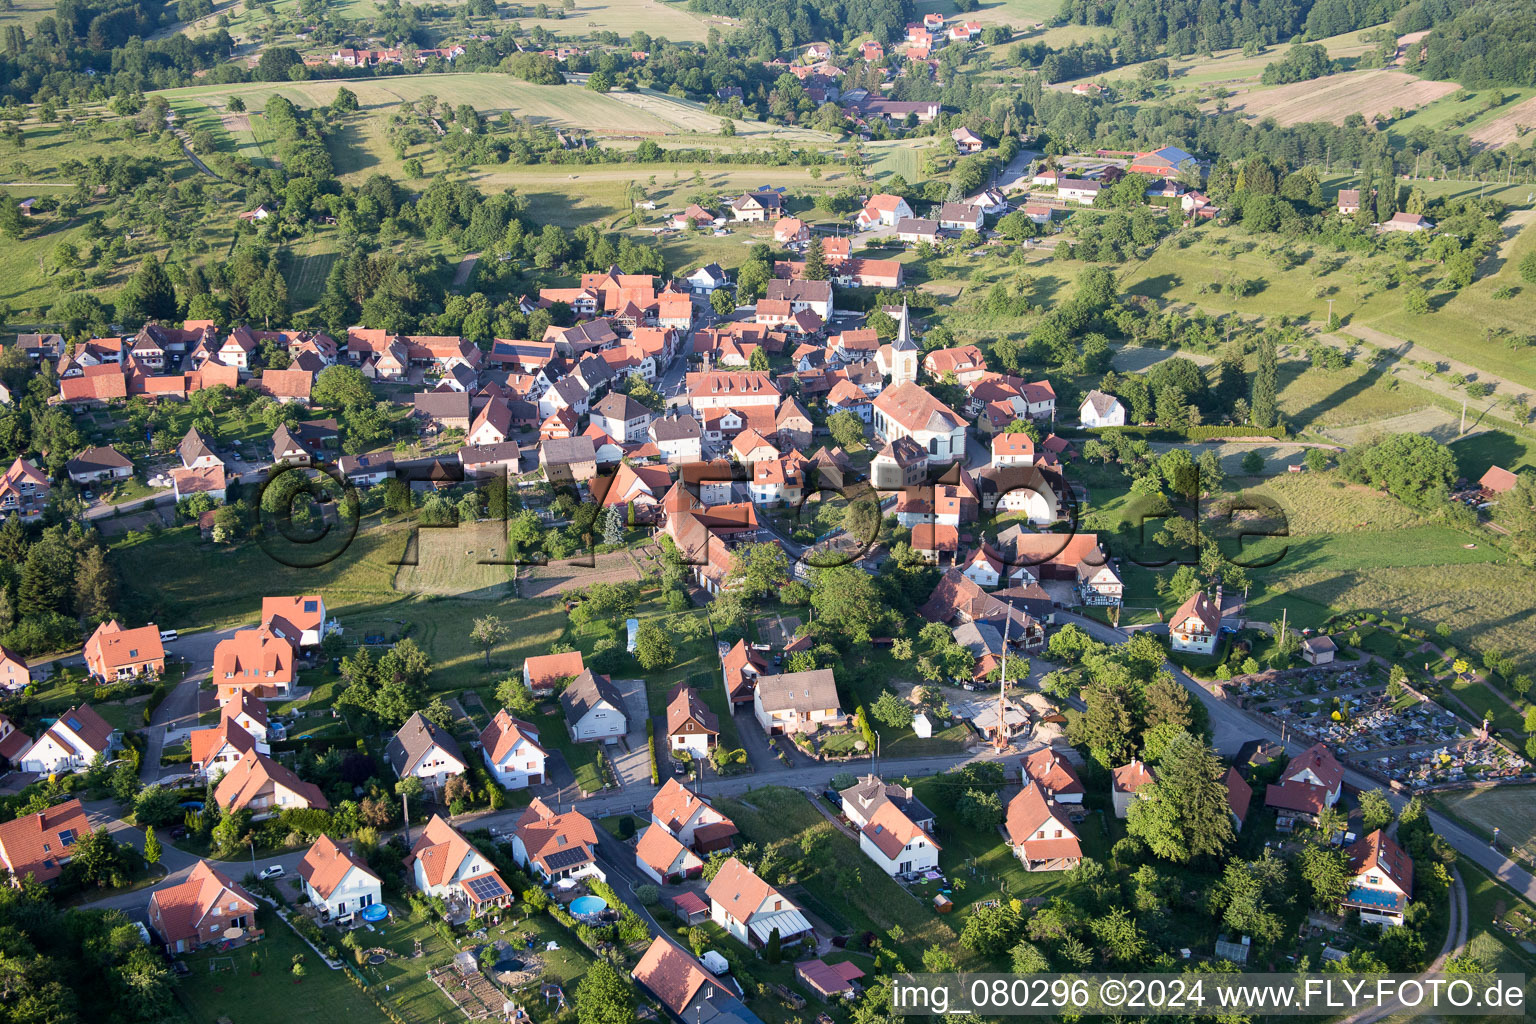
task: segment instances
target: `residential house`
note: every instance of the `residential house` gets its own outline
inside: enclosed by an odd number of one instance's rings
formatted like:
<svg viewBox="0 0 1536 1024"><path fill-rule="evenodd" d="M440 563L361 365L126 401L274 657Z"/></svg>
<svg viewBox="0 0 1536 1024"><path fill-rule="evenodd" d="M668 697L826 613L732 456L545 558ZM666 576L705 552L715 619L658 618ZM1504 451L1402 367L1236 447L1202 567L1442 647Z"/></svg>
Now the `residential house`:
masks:
<svg viewBox="0 0 1536 1024"><path fill-rule="evenodd" d="M1204 590L1196 590L1169 618L1169 630L1171 646L1174 651L1202 654L1214 653L1220 630L1221 616L1218 606L1206 594ZM1217 602L1221 598L1218 589Z"/></svg>
<svg viewBox="0 0 1536 1024"><path fill-rule="evenodd" d="M50 496L51 485L46 474L30 463L18 456L0 479L0 519L18 514L25 523L39 520Z"/></svg>
<svg viewBox="0 0 1536 1024"><path fill-rule="evenodd" d="M1006 811L1006 828L1009 846L1028 871L1068 870L1081 862L1082 854L1079 838L1060 806L1049 801L1038 783L1030 781L1008 803Z"/></svg>
<svg viewBox="0 0 1536 1024"><path fill-rule="evenodd" d="M1080 205L1092 206L1103 187L1103 183L1096 180L1069 178L1063 177L1058 179L1056 184L1058 197L1063 200L1076 202Z"/></svg>
<svg viewBox="0 0 1536 1024"><path fill-rule="evenodd" d="M1341 189L1338 193L1336 201L1338 213L1347 216L1353 215L1361 209L1361 189Z"/></svg>
<svg viewBox="0 0 1536 1024"><path fill-rule="evenodd" d="M920 243L934 244L940 240L940 224L935 220L912 218L903 218L897 222L895 229L897 237L903 243L913 245Z"/></svg>
<svg viewBox="0 0 1536 1024"><path fill-rule="evenodd" d="M170 472L174 500L179 502L195 494L205 494L216 503L223 503L226 499L229 476L222 465L194 469L174 468Z"/></svg>
<svg viewBox="0 0 1536 1024"><path fill-rule="evenodd" d="M420 779L429 793L440 794L451 778L464 774L467 767L458 743L451 733L416 711L387 744L385 756L399 779L414 777Z"/></svg>
<svg viewBox="0 0 1536 1024"><path fill-rule="evenodd" d="M933 380L941 380L948 374L954 374L959 384L966 385L977 380L987 373L985 357L979 348L973 344L958 347L937 349L928 353L923 360L923 369Z"/></svg>
<svg viewBox="0 0 1536 1024"><path fill-rule="evenodd" d="M927 478L928 453L914 438L902 436L888 442L875 456L871 464L871 479L876 491L891 491L919 485Z"/></svg>
<svg viewBox="0 0 1536 1024"><path fill-rule="evenodd" d="M651 821L665 829L683 844L701 855L707 855L715 850L731 848L738 830L731 820L675 779L668 778L650 803Z"/></svg>
<svg viewBox="0 0 1536 1024"><path fill-rule="evenodd" d="M863 231L875 226L894 226L900 220L913 217L913 211L903 198L895 195L882 193L872 196L857 216L858 227Z"/></svg>
<svg viewBox="0 0 1536 1024"><path fill-rule="evenodd" d="M927 391L915 383L905 382L883 390L874 401L874 430L880 440L889 443L901 438L909 438L926 451L928 465L946 464L965 460L966 424L959 416Z"/></svg>
<svg viewBox="0 0 1536 1024"><path fill-rule="evenodd" d="M797 961L795 968L796 978L801 984L823 1000L828 1001L835 998L853 999L861 989L856 983L866 973L850 960L830 964L821 959Z"/></svg>
<svg viewBox="0 0 1536 1024"><path fill-rule="evenodd" d="M951 139L957 150L962 155L970 155L982 151L985 145L984 140L963 126L951 131Z"/></svg>
<svg viewBox="0 0 1536 1024"><path fill-rule="evenodd" d="M906 818L923 830L931 833L935 826L935 814L916 798L912 788L883 782L878 775L869 774L859 778L854 785L838 791L842 813L855 828L862 829L872 820L875 813L887 804L894 804Z"/></svg>
<svg viewBox="0 0 1536 1024"><path fill-rule="evenodd" d="M582 655L577 651L531 656L524 660L523 682L535 696L546 696L553 693L562 680L571 680L583 673L585 669Z"/></svg>
<svg viewBox="0 0 1536 1024"><path fill-rule="evenodd" d="M1314 818L1325 808L1335 806L1342 792L1344 768L1324 743L1317 743L1306 751L1290 760L1277 782L1268 786L1265 795L1265 806L1276 808L1282 815L1293 814Z"/></svg>
<svg viewBox="0 0 1536 1024"><path fill-rule="evenodd" d="M84 646L84 661L91 676L99 682L113 682L134 678L140 675L159 676L164 670L164 650L158 627L153 624L125 630L116 619L98 625Z"/></svg>
<svg viewBox="0 0 1536 1024"><path fill-rule="evenodd" d="M861 258L847 258L832 268L832 283L842 288L864 288L899 289L904 281L902 265L899 261Z"/></svg>
<svg viewBox="0 0 1536 1024"><path fill-rule="evenodd" d="M939 208L937 219L941 228L951 231L981 230L984 222L983 212L977 207L963 202L945 202Z"/></svg>
<svg viewBox="0 0 1536 1024"><path fill-rule="evenodd" d="M702 429L698 420L692 415L672 409L664 415L653 418L647 428L648 437L660 451L664 460L670 463L690 463L702 460Z"/></svg>
<svg viewBox="0 0 1536 1024"><path fill-rule="evenodd" d="M184 882L154 890L149 896L148 925L162 942L166 953L173 955L192 952L205 946L229 944L233 945L262 938L263 931L255 927L257 916L257 904L246 890L208 862L200 859Z"/></svg>
<svg viewBox="0 0 1536 1024"><path fill-rule="evenodd" d="M18 653L0 645L0 692L14 694L25 688L31 681L30 668L25 658Z"/></svg>
<svg viewBox="0 0 1536 1024"><path fill-rule="evenodd" d="M767 281L765 297L769 301L789 301L791 313L812 312L824 322L831 317L833 301L833 290L830 281L785 280L778 277Z"/></svg>
<svg viewBox="0 0 1536 1024"><path fill-rule="evenodd" d="M738 410L755 406L765 406L776 410L781 401L781 394L768 373L756 371L706 371L687 373L685 379L685 390L694 413L714 409Z"/></svg>
<svg viewBox="0 0 1536 1024"><path fill-rule="evenodd" d="M702 874L703 860L659 824L650 824L638 836L635 855L636 867L658 884L678 883L685 879L697 878Z"/></svg>
<svg viewBox="0 0 1536 1024"><path fill-rule="evenodd" d="M740 997L667 936L657 936L630 974L640 989L660 1004L673 1024L763 1024L759 1017L745 1006ZM708 911L699 900L700 917ZM687 893L693 900L698 901L697 894Z"/></svg>
<svg viewBox="0 0 1536 1024"><path fill-rule="evenodd" d="M623 695L613 685L608 676L585 669L561 692L559 700L573 741L580 742L599 740L612 743L629 730Z"/></svg>
<svg viewBox="0 0 1536 1024"><path fill-rule="evenodd" d="M296 647L305 648L318 646L326 633L337 625L334 621L328 622L326 606L322 595L315 594L263 597L260 620Z"/></svg>
<svg viewBox="0 0 1536 1024"><path fill-rule="evenodd" d="M829 415L839 411L850 411L866 424L871 423L873 416L873 407L870 397L865 391L846 379L840 379L835 383L825 399Z"/></svg>
<svg viewBox="0 0 1536 1024"><path fill-rule="evenodd" d="M722 668L726 695L733 709L752 704L757 678L768 671L768 663L744 640L739 640L722 658Z"/></svg>
<svg viewBox="0 0 1536 1024"><path fill-rule="evenodd" d="M677 230L686 230L694 228L703 229L713 228L716 222L716 218L711 212L696 204L690 204L683 210L673 214L670 220L670 226Z"/></svg>
<svg viewBox="0 0 1536 1024"><path fill-rule="evenodd" d="M847 717L840 707L833 671L828 668L807 671L761 676L757 679L753 697L753 713L766 734L774 734L816 731L822 725L841 725Z"/></svg>
<svg viewBox="0 0 1536 1024"><path fill-rule="evenodd" d="M482 756L495 781L505 789L520 789L540 784L545 780L547 751L540 745L537 728L532 724L512 717L505 709L501 709L479 736Z"/></svg>
<svg viewBox="0 0 1536 1024"><path fill-rule="evenodd" d="M37 882L45 884L56 880L72 858L77 840L91 830L80 799L72 798L43 810L20 816L0 824L0 865L10 876L11 885L19 887L28 877Z"/></svg>
<svg viewBox="0 0 1536 1024"><path fill-rule="evenodd" d="M1112 800L1115 817L1123 819L1127 817L1131 801L1138 798L1146 786L1156 780L1156 774L1152 767L1137 759L1112 771Z"/></svg>
<svg viewBox="0 0 1536 1024"><path fill-rule="evenodd" d="M777 191L765 191L744 194L733 201L730 208L734 221L763 222L772 219L778 219L782 209L782 199Z"/></svg>
<svg viewBox="0 0 1536 1024"><path fill-rule="evenodd" d="M206 777L220 771L226 772L253 750L263 754L270 754L270 746L264 737L259 741L230 715L221 712L218 723L212 727L193 730L189 737L192 765ZM233 703L224 708L236 707Z"/></svg>
<svg viewBox="0 0 1536 1024"><path fill-rule="evenodd" d="M226 773L214 789L214 800L227 812L250 810L255 821L267 818L284 810L309 808L327 810L331 807L317 785L302 780L290 769L257 750L250 750Z"/></svg>
<svg viewBox="0 0 1536 1024"><path fill-rule="evenodd" d="M242 691L249 691L261 700L288 696L296 679L295 663L295 641L283 636L268 624L252 629L237 630L233 635L219 642L214 649L212 675L221 704L226 702Z"/></svg>
<svg viewBox="0 0 1536 1024"><path fill-rule="evenodd" d="M1413 859L1393 840L1379 828L1348 847L1350 885L1341 904L1341 909L1357 909L1362 924L1377 924L1387 927L1403 926L1408 904L1412 897L1414 868Z"/></svg>
<svg viewBox="0 0 1536 1024"><path fill-rule="evenodd" d="M346 842L338 843L323 833L306 853L298 868L298 875L303 884L302 892L308 898L310 905L321 909L324 920L334 924L346 924L357 913L372 905L382 902L382 884L380 879Z"/></svg>
<svg viewBox="0 0 1536 1024"><path fill-rule="evenodd" d="M486 403L476 416L466 437L466 442L472 446L490 446L508 441L514 431L514 427L511 407L509 401L496 396Z"/></svg>
<svg viewBox="0 0 1536 1024"><path fill-rule="evenodd" d="M394 476L395 466L394 451L387 449L382 449L377 451L355 455L347 455L338 460L338 468L350 484L364 488L381 484Z"/></svg>
<svg viewBox="0 0 1536 1024"><path fill-rule="evenodd" d="M543 440L539 447L539 463L551 483L567 482L590 483L597 475L597 452L592 438L582 435L567 438Z"/></svg>
<svg viewBox="0 0 1536 1024"><path fill-rule="evenodd" d="M1047 746L1028 755L1021 762L1022 781L1036 783L1048 798L1058 804L1083 804L1086 789L1074 765L1054 749Z"/></svg>
<svg viewBox="0 0 1536 1024"><path fill-rule="evenodd" d="M991 457L990 466L996 468L1022 467L1026 468L1034 466L1036 457L1034 441L1027 433L1006 433L994 434L991 440Z"/></svg>
<svg viewBox="0 0 1536 1024"><path fill-rule="evenodd" d="M1223 780L1226 791L1229 812L1236 832L1241 832L1251 803L1252 789L1235 767L1229 767Z"/></svg>
<svg viewBox="0 0 1536 1024"><path fill-rule="evenodd" d="M1435 225L1420 214L1413 214L1400 211L1393 214L1392 217L1378 225L1378 230L1385 232L1400 232L1413 233L1432 230Z"/></svg>
<svg viewBox="0 0 1536 1024"><path fill-rule="evenodd" d="M728 274L716 263L709 263L693 271L684 278L690 290L696 294L708 294L720 288L729 286L730 280Z"/></svg>
<svg viewBox="0 0 1536 1024"><path fill-rule="evenodd" d="M1084 399L1079 410L1080 423L1085 428L1094 428L1116 426L1124 426L1126 422L1126 410L1116 397L1092 389Z"/></svg>
<svg viewBox="0 0 1536 1024"><path fill-rule="evenodd" d="M224 468L225 463L213 450L211 441L194 426L190 428L179 444L178 451L183 467L189 469Z"/></svg>
<svg viewBox="0 0 1536 1024"><path fill-rule="evenodd" d="M929 832L912 820L895 801L887 801L877 806L859 832L859 848L890 877L905 876L938 868L939 847Z"/></svg>
<svg viewBox="0 0 1536 1024"><path fill-rule="evenodd" d="M775 244L787 246L809 243L810 235L810 228L803 220L793 217L783 217L776 222L773 231Z"/></svg>
<svg viewBox="0 0 1536 1024"><path fill-rule="evenodd" d="M785 400L774 415L774 435L780 447L787 450L804 448L809 446L813 433L813 422L805 409L794 397Z"/></svg>
<svg viewBox="0 0 1536 1024"><path fill-rule="evenodd" d="M799 908L735 857L731 857L722 866L705 891L711 905L711 919L733 937L753 949L766 947L776 932L781 946L797 944L814 936L813 927Z"/></svg>
<svg viewBox="0 0 1536 1024"><path fill-rule="evenodd" d="M518 865L534 873L542 882L549 883L561 878L594 875L601 880L604 876L595 863L597 836L592 822L576 810L558 814L536 796L516 822L513 838L513 856Z"/></svg>
<svg viewBox="0 0 1536 1024"><path fill-rule="evenodd" d="M719 733L718 718L707 706L697 692L687 686L678 686L671 696L666 707L666 734L668 749L675 754L685 752L696 759L706 758L717 744Z"/></svg>
<svg viewBox="0 0 1536 1024"><path fill-rule="evenodd" d="M88 448L67 462L66 469L69 479L78 484L95 484L105 481L128 479L133 476L133 463L113 447L109 446Z"/></svg>
<svg viewBox="0 0 1536 1024"><path fill-rule="evenodd" d="M404 864L410 872L416 889L425 895L444 899L452 912L475 917L495 908L510 906L513 894L490 861L442 816L434 814L415 842Z"/></svg>
<svg viewBox="0 0 1536 1024"><path fill-rule="evenodd" d="M273 465L308 466L319 460L319 451L317 447L303 438L299 432L292 430L285 424L281 424L273 433L271 445Z"/></svg>

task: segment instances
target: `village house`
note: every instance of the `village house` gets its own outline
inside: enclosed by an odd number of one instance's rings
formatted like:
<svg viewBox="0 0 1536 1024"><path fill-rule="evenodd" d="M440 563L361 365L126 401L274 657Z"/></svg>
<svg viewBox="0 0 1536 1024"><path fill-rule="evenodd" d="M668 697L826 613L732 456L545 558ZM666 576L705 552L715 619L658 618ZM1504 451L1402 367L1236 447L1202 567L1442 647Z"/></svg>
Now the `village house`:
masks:
<svg viewBox="0 0 1536 1024"><path fill-rule="evenodd" d="M257 750L248 751L227 771L214 790L215 801L227 812L250 810L254 820L262 820L286 810L310 808L328 810L330 805L317 786L302 780L290 769Z"/></svg>
<svg viewBox="0 0 1536 1024"><path fill-rule="evenodd" d="M1126 425L1126 409L1115 397L1096 390L1091 390L1084 399L1079 410L1079 419L1082 426L1089 429L1103 427Z"/></svg>
<svg viewBox="0 0 1536 1024"><path fill-rule="evenodd" d="M1220 630L1221 616L1218 607L1207 595L1204 590L1198 590L1191 594L1169 618L1169 633L1172 650L1206 655L1214 653ZM1220 599L1219 589L1216 600Z"/></svg>
<svg viewBox="0 0 1536 1024"><path fill-rule="evenodd" d="M915 795L911 787L885 783L878 775L870 774L859 778L853 786L840 790L838 794L843 814L855 828L862 829L872 820L875 813L888 804L895 804L902 814L919 828L931 833L935 826L935 816Z"/></svg>
<svg viewBox="0 0 1536 1024"><path fill-rule="evenodd" d="M585 671L583 658L579 650L527 657L524 664L523 682L535 696L547 696L553 693L562 680L571 680Z"/></svg>
<svg viewBox="0 0 1536 1024"><path fill-rule="evenodd" d="M795 945L814 936L812 926L799 908L735 857L731 857L722 866L705 891L711 906L711 919L734 938L754 949L765 948L776 932L781 946Z"/></svg>
<svg viewBox="0 0 1536 1024"><path fill-rule="evenodd" d="M1156 780L1154 769L1137 759L1113 770L1111 774L1111 788L1114 813L1117 818L1126 819L1131 802L1138 797L1144 787Z"/></svg>
<svg viewBox="0 0 1536 1024"><path fill-rule="evenodd" d="M1061 177L1056 182L1057 194L1061 200L1075 202L1080 205L1093 206L1104 185L1099 181L1093 180Z"/></svg>
<svg viewBox="0 0 1536 1024"><path fill-rule="evenodd" d="M796 978L805 987L825 1002L834 999L850 1000L857 996L862 987L856 984L866 973L850 960L831 964L821 959L797 961L795 968Z"/></svg>
<svg viewBox="0 0 1536 1024"><path fill-rule="evenodd" d="M783 217L776 222L773 230L775 243L784 246L804 244L809 242L810 236L810 228L803 220L793 217Z"/></svg>
<svg viewBox="0 0 1536 1024"><path fill-rule="evenodd" d="M159 676L164 670L164 650L158 627L153 624L126 630L114 619L99 625L84 646L84 661L92 677L101 682L112 682L135 678L140 675Z"/></svg>
<svg viewBox="0 0 1536 1024"><path fill-rule="evenodd" d="M328 620L326 606L322 595L316 594L262 597L261 621L297 648L312 648L319 645L325 634L338 626L334 620Z"/></svg>
<svg viewBox="0 0 1536 1024"><path fill-rule="evenodd" d="M671 939L663 935L656 937L630 974L638 987L662 1006L673 1024L763 1024L760 1018L744 1005L739 996ZM694 893L685 893L700 904L698 912L701 920L708 910Z"/></svg>
<svg viewBox="0 0 1536 1024"><path fill-rule="evenodd" d="M216 686L220 704L227 702L241 691L248 691L260 699L272 699L287 696L296 680L294 641L280 635L268 624L257 628L239 630L215 646L211 677Z"/></svg>
<svg viewBox="0 0 1536 1024"><path fill-rule="evenodd" d="M768 302L785 301L789 302L791 315L806 312L814 313L823 322L832 316L833 292L831 282L825 281L790 280L774 278L767 282L765 297Z"/></svg>
<svg viewBox="0 0 1536 1024"><path fill-rule="evenodd" d="M1342 792L1344 768L1324 743L1317 743L1306 751L1290 760L1277 782L1268 786L1265 793L1265 806L1275 808L1281 816L1294 815L1315 818L1325 808L1335 806Z"/></svg>
<svg viewBox="0 0 1536 1024"><path fill-rule="evenodd" d="M649 409L627 395L612 391L592 407L591 422L617 440L626 443L634 443L644 440L647 435L652 415Z"/></svg>
<svg viewBox="0 0 1536 1024"><path fill-rule="evenodd" d="M1337 649L1337 645L1330 636L1320 634L1303 640L1301 646L1301 656L1308 665L1319 666L1333 663Z"/></svg>
<svg viewBox="0 0 1536 1024"><path fill-rule="evenodd" d="M429 793L440 794L450 778L465 774L467 767L457 742L453 735L417 711L406 722L387 745L385 755L398 779L419 778Z"/></svg>
<svg viewBox="0 0 1536 1024"><path fill-rule="evenodd" d="M666 710L666 733L668 748L673 754L686 753L692 757L701 759L707 757L718 741L719 731L719 720L694 690L685 686L679 686L669 699Z"/></svg>
<svg viewBox="0 0 1536 1024"><path fill-rule="evenodd" d="M513 837L513 858L518 865L533 873L546 884L562 878L572 878L590 875L602 880L606 877L595 861L597 838L592 822L576 810L558 813L536 796L516 822Z"/></svg>
<svg viewBox="0 0 1536 1024"><path fill-rule="evenodd" d="M493 908L510 906L513 898L511 891L489 860L442 816L434 814L415 842L404 864L411 873L416 890L428 896L444 898L452 915L462 917L477 916Z"/></svg>
<svg viewBox="0 0 1536 1024"><path fill-rule="evenodd" d="M540 745L538 730L533 724L512 717L503 707L482 732L479 738L482 756L495 781L505 789L521 789L541 784L546 776L546 750Z"/></svg>
<svg viewBox="0 0 1536 1024"><path fill-rule="evenodd" d="M628 730L624 698L608 677L585 668L561 693L559 699L572 740L578 742L595 741L614 742Z"/></svg>
<svg viewBox="0 0 1536 1024"><path fill-rule="evenodd" d="M88 448L67 462L66 471L71 481L77 484L85 485L130 478L133 474L133 463L114 448L110 446Z"/></svg>
<svg viewBox="0 0 1536 1024"><path fill-rule="evenodd" d="M1007 804L1005 824L1010 848L1027 870L1036 871L1068 870L1081 862L1082 854L1079 838L1059 806L1049 802L1039 784L1030 781Z"/></svg>
<svg viewBox="0 0 1536 1024"><path fill-rule="evenodd" d="M303 884L302 891L312 906L322 909L323 918L334 924L346 924L357 913L372 905L382 902L382 884L380 879L352 849L348 842L338 843L323 833L306 853L298 868L298 875Z"/></svg>
<svg viewBox="0 0 1536 1024"><path fill-rule="evenodd" d="M969 155L981 152L985 145L984 140L964 126L951 130L951 139L958 152L963 155Z"/></svg>
<svg viewBox="0 0 1536 1024"><path fill-rule="evenodd" d="M960 384L966 385L987 374L985 356L976 345L966 345L960 347L937 349L928 353L923 360L923 369L933 380L940 380L952 372Z"/></svg>
<svg viewBox="0 0 1536 1024"><path fill-rule="evenodd" d="M859 847L888 877L905 876L938 868L940 848L931 835L911 819L895 801L886 801L878 806L860 830Z"/></svg>
<svg viewBox="0 0 1536 1024"><path fill-rule="evenodd" d="M722 656L722 671L726 695L734 710L753 703L756 679L768 671L768 662L743 639L739 641Z"/></svg>
<svg viewBox="0 0 1536 1024"><path fill-rule="evenodd" d="M964 231L969 230L980 231L984 222L984 216L979 208L963 202L945 202L938 209L937 218L940 228L949 231Z"/></svg>
<svg viewBox="0 0 1536 1024"><path fill-rule="evenodd" d="M1377 924L1387 927L1403 926L1408 904L1412 898L1414 866L1412 859L1394 840L1379 828L1348 847L1350 885L1341 904L1341 910L1353 909L1359 912L1361 924Z"/></svg>
<svg viewBox="0 0 1536 1024"><path fill-rule="evenodd" d="M30 666L22 655L6 647L0 645L0 691L15 693L25 688L31 681Z"/></svg>
<svg viewBox="0 0 1536 1024"><path fill-rule="evenodd" d="M1244 826L1253 795L1252 788L1235 767L1229 767L1223 781L1226 790L1229 812L1232 819L1235 832L1241 832Z"/></svg>
<svg viewBox="0 0 1536 1024"><path fill-rule="evenodd" d="M1048 798L1058 804L1083 804L1086 789L1073 764L1053 749L1048 747L1033 752L1021 760L1022 781L1037 783Z"/></svg>
<svg viewBox="0 0 1536 1024"><path fill-rule="evenodd" d="M703 856L718 850L732 847L738 830L731 820L674 778L669 778L653 798L650 805L651 821L669 832L683 844Z"/></svg>
<svg viewBox="0 0 1536 1024"><path fill-rule="evenodd" d="M192 763L203 776L210 776L220 771L227 771L251 750L270 755L270 746L264 732L259 740L237 722L229 712L238 706L233 702L221 710L219 721L215 726L191 731L189 738Z"/></svg>
<svg viewBox="0 0 1536 1024"><path fill-rule="evenodd" d="M935 220L912 218L903 218L897 222L895 229L898 240L906 244L913 245L920 243L934 244L940 240L940 224Z"/></svg>
<svg viewBox="0 0 1536 1024"><path fill-rule="evenodd" d="M730 208L734 220L748 222L764 222L770 219L778 219L782 208L782 199L779 193L774 191L764 191L743 194L732 202Z"/></svg>
<svg viewBox="0 0 1536 1024"><path fill-rule="evenodd" d="M659 884L678 883L685 879L697 878L702 874L703 860L659 824L650 824L637 837L635 854L636 866L645 874Z"/></svg>
<svg viewBox="0 0 1536 1024"><path fill-rule="evenodd" d="M88 819L79 798L72 798L42 810L21 816L0 824L0 867L9 873L11 885L20 887L28 877L38 883L46 884L55 881L72 858L77 840L90 831Z"/></svg>
<svg viewBox="0 0 1536 1024"><path fill-rule="evenodd" d="M863 231L875 226L895 226L901 219L909 219L913 217L913 211L903 198L895 195L882 193L872 196L857 216L858 227Z"/></svg>
<svg viewBox="0 0 1536 1024"><path fill-rule="evenodd" d="M1420 214L1413 214L1400 211L1393 214L1392 217L1378 225L1378 230L1384 232L1398 232L1413 233L1432 230L1434 225Z"/></svg>
<svg viewBox="0 0 1536 1024"><path fill-rule="evenodd" d="M891 491L919 485L927 479L928 455L925 449L912 437L898 437L885 445L875 456L871 463L871 481L877 491Z"/></svg>
<svg viewBox="0 0 1536 1024"><path fill-rule="evenodd" d="M592 438L579 435L573 437L543 440L539 446L539 463L550 483L590 483L597 475L597 452Z"/></svg>
<svg viewBox="0 0 1536 1024"><path fill-rule="evenodd" d="M813 732L822 725L833 726L843 724L846 718L840 707L833 671L829 668L775 675L763 675L757 679L753 697L753 712L760 726L768 735Z"/></svg>
<svg viewBox="0 0 1536 1024"><path fill-rule="evenodd" d="M205 946L228 942L233 946L260 939L264 933L256 927L257 904L246 890L208 862L200 859L184 882L154 890L150 895L148 909L148 924L164 943L165 952L172 955L191 952Z"/></svg>

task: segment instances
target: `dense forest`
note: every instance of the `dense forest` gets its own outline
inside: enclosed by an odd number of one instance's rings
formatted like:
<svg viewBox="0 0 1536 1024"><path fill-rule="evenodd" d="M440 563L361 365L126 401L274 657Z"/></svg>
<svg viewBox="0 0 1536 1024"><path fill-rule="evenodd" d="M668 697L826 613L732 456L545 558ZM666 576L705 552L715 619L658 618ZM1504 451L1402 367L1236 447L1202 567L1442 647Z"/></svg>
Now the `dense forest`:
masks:
<svg viewBox="0 0 1536 1024"><path fill-rule="evenodd" d="M881 3L861 3L850 0L690 0L689 8L696 12L745 19L759 30L769 29L776 35L780 47L791 47L815 40L848 41L868 33L886 44L904 36L906 24L914 18L913 0L893 0Z"/></svg>
<svg viewBox="0 0 1536 1024"><path fill-rule="evenodd" d="M1443 20L1445 12L1440 12L1434 29L1423 41L1421 51L1409 55L1408 68L1425 77L1458 81L1470 87L1493 85L1536 86L1536 5L1527 0L1484 0L1468 7L1450 21Z"/></svg>
<svg viewBox="0 0 1536 1024"><path fill-rule="evenodd" d="M1402 0L1264 0L1254 3L1246 0L1063 0L1059 18L1075 24L1113 27L1118 33L1122 64L1150 58L1162 47L1171 57L1238 47L1274 45L1303 37L1317 38L1376 25L1391 19L1402 5Z"/></svg>

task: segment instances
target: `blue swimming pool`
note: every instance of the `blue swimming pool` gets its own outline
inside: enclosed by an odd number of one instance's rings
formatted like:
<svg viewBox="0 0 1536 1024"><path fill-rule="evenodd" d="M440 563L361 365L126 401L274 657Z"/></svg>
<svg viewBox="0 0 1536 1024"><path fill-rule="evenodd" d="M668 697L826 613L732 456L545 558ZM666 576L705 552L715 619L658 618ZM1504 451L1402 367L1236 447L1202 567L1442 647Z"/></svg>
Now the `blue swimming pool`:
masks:
<svg viewBox="0 0 1536 1024"><path fill-rule="evenodd" d="M579 918L596 916L607 908L606 900L593 895L584 895L573 900L569 906L570 913Z"/></svg>
<svg viewBox="0 0 1536 1024"><path fill-rule="evenodd" d="M362 916L365 921L376 922L384 920L389 914L386 904L376 903L370 905L363 909Z"/></svg>

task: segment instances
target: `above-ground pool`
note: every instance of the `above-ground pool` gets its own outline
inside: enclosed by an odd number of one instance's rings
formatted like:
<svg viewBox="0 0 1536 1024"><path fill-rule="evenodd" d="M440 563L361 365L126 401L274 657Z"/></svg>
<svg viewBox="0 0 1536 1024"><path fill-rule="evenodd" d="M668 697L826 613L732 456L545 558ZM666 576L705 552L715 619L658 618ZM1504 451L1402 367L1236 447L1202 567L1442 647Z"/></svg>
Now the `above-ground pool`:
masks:
<svg viewBox="0 0 1536 1024"><path fill-rule="evenodd" d="M607 908L606 901L600 897L592 895L583 895L573 900L569 906L570 913L577 917L592 917L597 915Z"/></svg>
<svg viewBox="0 0 1536 1024"><path fill-rule="evenodd" d="M508 958L497 962L494 966L495 973L515 973L523 970L525 965L521 960L514 958Z"/></svg>
<svg viewBox="0 0 1536 1024"><path fill-rule="evenodd" d="M364 920L370 922L376 922L384 920L389 914L386 904L376 903L370 905L363 909L361 915Z"/></svg>

